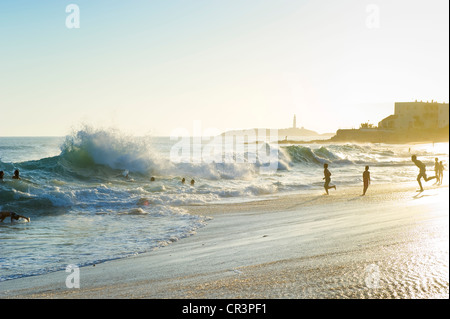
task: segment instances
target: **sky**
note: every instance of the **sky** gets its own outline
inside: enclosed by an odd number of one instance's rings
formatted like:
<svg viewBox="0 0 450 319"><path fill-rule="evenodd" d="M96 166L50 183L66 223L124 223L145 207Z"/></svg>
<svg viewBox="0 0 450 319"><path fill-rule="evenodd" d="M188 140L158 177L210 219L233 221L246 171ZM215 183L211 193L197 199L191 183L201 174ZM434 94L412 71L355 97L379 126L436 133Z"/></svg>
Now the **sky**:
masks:
<svg viewBox="0 0 450 319"><path fill-rule="evenodd" d="M323 133L332 133L341 128L358 128L363 121L375 124L394 112L394 102L421 100L449 102L449 0L414 1L340 0L145 0L88 0L16 1L0 1L0 136L63 136L83 125L115 128L134 135L171 135L176 129L192 130L199 122L202 129L226 130L244 128L286 128L292 126L293 114L297 116L297 126ZM79 10L79 28L73 28L75 11L66 12L66 7L74 3Z"/></svg>

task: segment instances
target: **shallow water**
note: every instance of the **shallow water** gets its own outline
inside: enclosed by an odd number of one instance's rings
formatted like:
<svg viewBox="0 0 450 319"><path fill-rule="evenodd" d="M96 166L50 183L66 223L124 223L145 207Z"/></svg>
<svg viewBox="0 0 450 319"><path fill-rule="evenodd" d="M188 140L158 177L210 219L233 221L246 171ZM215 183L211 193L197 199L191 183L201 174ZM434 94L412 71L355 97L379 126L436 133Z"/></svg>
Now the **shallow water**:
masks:
<svg viewBox="0 0 450 319"><path fill-rule="evenodd" d="M373 183L398 183L414 180L417 172L410 160L411 153L416 153L426 163L431 175L434 157L438 157L448 164L448 144L424 145L333 145L286 145L266 144L241 148L230 145L223 148L222 161L210 161L206 155L224 145L211 145L204 142L199 148L201 152L185 153L180 149L181 156L175 156L173 150L180 141L164 137L134 138L117 132L86 129L65 137L0 138L0 170L5 171L5 179L0 184L0 209L31 217L31 223L20 221L11 224L7 218L0 226L0 281L63 269L69 264L86 265L142 253L191 235L208 221L207 217L190 215L181 206L213 203L227 201L238 202L295 192L323 192L323 163L329 163L333 183L339 186L360 184L364 165L370 165ZM22 178L19 182L11 180L11 173L19 168ZM194 187L188 184L192 177L195 181ZM184 176L187 181L186 185L180 182ZM149 182L152 175L157 181Z"/></svg>

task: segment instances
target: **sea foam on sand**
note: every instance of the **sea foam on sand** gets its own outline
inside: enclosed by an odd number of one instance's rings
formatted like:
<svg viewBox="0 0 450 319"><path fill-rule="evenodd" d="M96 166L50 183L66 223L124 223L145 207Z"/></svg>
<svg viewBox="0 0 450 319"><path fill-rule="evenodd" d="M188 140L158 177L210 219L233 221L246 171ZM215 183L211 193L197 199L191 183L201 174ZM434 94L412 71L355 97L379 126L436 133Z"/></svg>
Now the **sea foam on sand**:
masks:
<svg viewBox="0 0 450 319"><path fill-rule="evenodd" d="M326 197L319 191L315 194L291 195L273 199L237 204L221 204L186 207L190 213L211 216L208 224L195 235L142 255L80 268L80 288L70 290L65 284L68 273L62 271L34 277L16 279L0 283L0 298L259 298L449 298L449 239L448 186L438 187L429 185L423 193L417 193L415 184L396 185L371 185L366 196L360 196L362 188L340 188Z"/></svg>

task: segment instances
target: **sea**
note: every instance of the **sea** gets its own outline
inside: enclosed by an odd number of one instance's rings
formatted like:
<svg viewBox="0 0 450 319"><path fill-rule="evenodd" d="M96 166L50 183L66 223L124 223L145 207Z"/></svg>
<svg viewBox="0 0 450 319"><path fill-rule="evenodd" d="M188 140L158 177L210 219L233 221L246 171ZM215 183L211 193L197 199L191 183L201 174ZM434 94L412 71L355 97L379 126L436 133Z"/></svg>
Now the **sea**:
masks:
<svg viewBox="0 0 450 319"><path fill-rule="evenodd" d="M372 184L385 183L393 184L414 182L419 171L410 160L414 153L426 164L429 175L434 176L434 162L436 157L443 161L446 171L449 163L449 143L440 143L397 145L340 143L282 143L265 138L250 137L243 140L238 138L173 136L167 137L146 136L135 137L113 129L84 128L63 137L0 137L0 169L5 175L0 184L0 211L12 211L31 218L30 222L19 220L12 223L8 217L0 225L0 282L28 276L33 276L65 269L70 265L85 266L148 252L191 236L208 223L210 217L190 214L186 208L193 205L207 205L221 203L237 203L277 197L289 194L323 194L323 164L328 162L332 181L337 187L362 186L362 174L366 165L370 167ZM16 181L11 178L17 168L22 179ZM294 137L300 140L308 138Z"/></svg>

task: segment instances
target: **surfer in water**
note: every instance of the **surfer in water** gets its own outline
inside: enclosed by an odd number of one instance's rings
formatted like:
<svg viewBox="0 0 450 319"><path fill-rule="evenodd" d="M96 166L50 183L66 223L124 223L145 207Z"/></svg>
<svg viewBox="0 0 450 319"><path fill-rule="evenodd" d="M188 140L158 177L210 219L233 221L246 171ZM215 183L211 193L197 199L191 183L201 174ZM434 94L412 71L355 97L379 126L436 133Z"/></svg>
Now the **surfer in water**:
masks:
<svg viewBox="0 0 450 319"><path fill-rule="evenodd" d="M4 172L2 171L0 171L0 181L3 181L4 176Z"/></svg>
<svg viewBox="0 0 450 319"><path fill-rule="evenodd" d="M423 176L423 179L427 182L433 179L436 179L436 176L433 176L428 178L426 174L426 167L424 163L417 159L416 155L412 155L411 159L414 163L419 169L420 170L418 175L417 178L418 183L420 187L420 192L423 192L424 190L422 186L421 179Z"/></svg>
<svg viewBox="0 0 450 319"><path fill-rule="evenodd" d="M11 221L12 224L14 218L14 220L18 220L20 218L26 219L29 223L30 219L29 217L22 216L17 214L13 212L9 212L3 211L1 212L0 213L0 222L3 222L4 219L8 217L10 217Z"/></svg>
<svg viewBox="0 0 450 319"><path fill-rule="evenodd" d="M328 169L328 164L325 163L324 166L324 178L323 178L325 181L324 187L327 195L329 195L328 189L334 188L336 191L336 186L334 185L331 186L329 185L331 181L331 173Z"/></svg>
<svg viewBox="0 0 450 319"><path fill-rule="evenodd" d="M193 178L190 183L192 186L195 184L195 180Z"/></svg>
<svg viewBox="0 0 450 319"><path fill-rule="evenodd" d="M363 173L363 182L364 184L363 193L362 195L364 196L370 184L370 177L369 166L367 166L366 165L365 170Z"/></svg>

